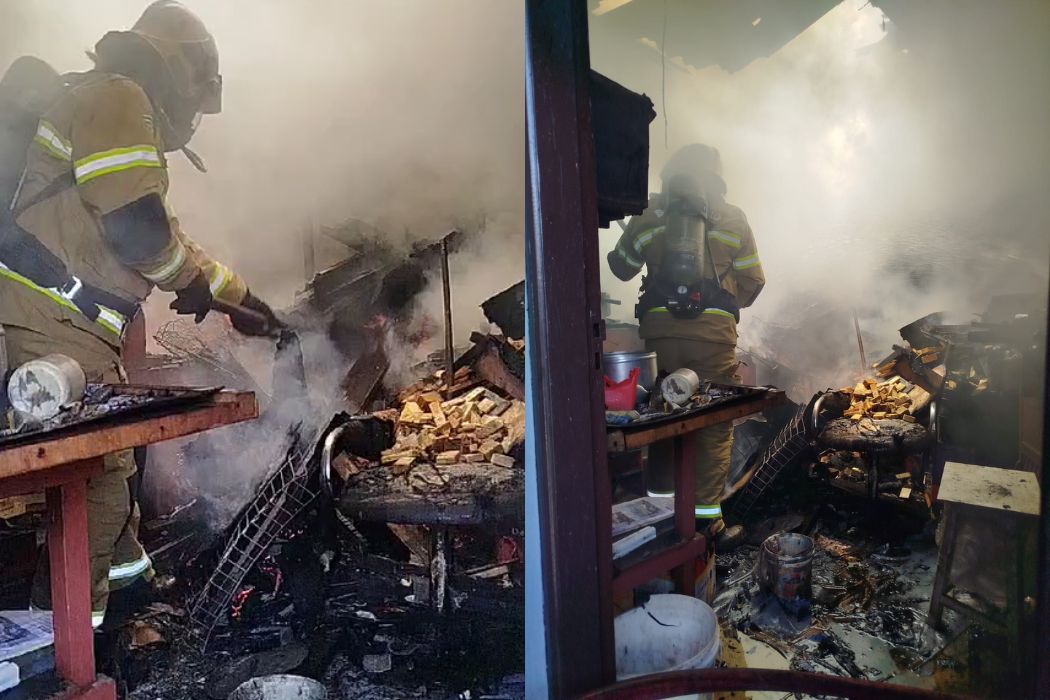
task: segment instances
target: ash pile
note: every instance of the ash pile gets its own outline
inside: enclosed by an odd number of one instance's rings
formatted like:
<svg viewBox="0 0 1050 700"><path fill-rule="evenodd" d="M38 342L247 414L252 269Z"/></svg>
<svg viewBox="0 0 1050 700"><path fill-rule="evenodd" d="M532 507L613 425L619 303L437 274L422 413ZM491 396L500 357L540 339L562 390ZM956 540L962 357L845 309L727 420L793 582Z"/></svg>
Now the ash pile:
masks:
<svg viewBox="0 0 1050 700"><path fill-rule="evenodd" d="M269 393L219 337L204 339L185 328L166 327L158 339L169 355L149 358L137 372L143 384L191 369L205 382L258 390L265 409L256 425L199 438L172 451L151 454L153 500L165 515L144 523L141 536L159 574L155 588L159 598L108 639L101 668L117 679L127 698L226 698L246 680L287 673L320 683L332 698L524 697L523 478L524 403L523 282L480 304L492 324L459 346L442 333L441 319L412 317L412 300L434 277L433 269L466 238L457 232L399 255L375 238L335 266L315 275L289 314L303 328L313 318L315 334L336 347L342 367L334 400L317 400L308 383L311 335L278 349ZM216 476L216 439L226 456L267 466L239 483ZM389 350L408 346L419 360L395 373ZM430 350L443 339L453 352ZM406 371L417 379L405 385Z"/></svg>
<svg viewBox="0 0 1050 700"><path fill-rule="evenodd" d="M1016 683L1019 671L1009 652L1013 634L952 609L939 616L930 613L939 556L946 547L954 549L951 590L971 608L993 617L1008 607L1013 585L1030 591L1035 580L1014 569L1003 543L1009 536L1001 523L960 534L945 527L942 480L947 461L1025 471L1042 459L1032 417L1040 415L1032 387L1043 387L1042 346L1045 299L997 296L977 321L952 326L939 314L924 316L898 330L903 342L840 389L820 392L807 402L768 417L762 432L738 425L733 471L744 476L727 486L727 522L747 526L739 547L717 553L718 595L715 602L728 646L747 656L749 666L799 670L934 688L940 691L992 696Z"/></svg>

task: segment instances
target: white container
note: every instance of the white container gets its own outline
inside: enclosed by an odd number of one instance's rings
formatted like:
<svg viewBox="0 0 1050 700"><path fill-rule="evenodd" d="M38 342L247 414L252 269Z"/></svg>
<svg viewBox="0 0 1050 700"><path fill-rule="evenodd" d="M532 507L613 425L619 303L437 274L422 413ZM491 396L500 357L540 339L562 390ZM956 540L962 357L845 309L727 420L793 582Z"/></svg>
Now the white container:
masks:
<svg viewBox="0 0 1050 700"><path fill-rule="evenodd" d="M675 594L652 595L646 604L617 616L614 621L617 680L625 680L639 676L670 671L709 668L713 667L720 651L720 638L717 618L713 609L704 602L692 597ZM710 699L710 694L679 697Z"/></svg>
<svg viewBox="0 0 1050 700"><path fill-rule="evenodd" d="M685 406L700 387L700 378L694 371L687 368L681 368L668 375L661 383L661 389L663 397L667 402L677 407Z"/></svg>
<svg viewBox="0 0 1050 700"><path fill-rule="evenodd" d="M11 404L16 410L31 415L40 420L46 420L57 415L63 406L82 400L86 385L86 380L83 370L75 360L60 354L53 354L25 363L14 371L8 383L8 396Z"/></svg>
<svg viewBox="0 0 1050 700"><path fill-rule="evenodd" d="M8 360L6 344L6 333L2 325L0 325L0 377L5 377L9 368L8 365Z"/></svg>
<svg viewBox="0 0 1050 700"><path fill-rule="evenodd" d="M253 678L239 686L229 695L229 700L326 700L327 692L322 684L314 680L300 676L279 674Z"/></svg>

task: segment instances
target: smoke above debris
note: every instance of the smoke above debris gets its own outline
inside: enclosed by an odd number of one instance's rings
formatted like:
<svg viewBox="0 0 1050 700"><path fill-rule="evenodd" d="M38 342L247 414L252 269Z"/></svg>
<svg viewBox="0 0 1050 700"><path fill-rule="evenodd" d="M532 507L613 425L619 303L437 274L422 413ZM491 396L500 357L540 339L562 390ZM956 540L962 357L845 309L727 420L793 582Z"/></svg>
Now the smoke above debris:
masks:
<svg viewBox="0 0 1050 700"><path fill-rule="evenodd" d="M434 239L466 220L485 219L483 239L452 257L453 295L458 338L464 342L481 321L479 303L522 277L523 250L524 134L523 54L524 12L520 3L456 0L389 3L361 0L316 0L311 3L183 0L206 23L217 40L224 83L223 113L205 118L190 145L204 158L209 172L199 174L180 153L168 154L172 188L168 197L185 230L215 256L244 275L253 292L280 308L289 305L305 284L302 230L336 225L352 217L370 223L408 251L414 241ZM266 418L254 424L221 430L199 439L185 468L217 509L217 527L240 507L287 445L286 430L300 419L327 421L339 400L339 388L350 362L322 333L302 337L310 392L275 393L270 386L274 349L270 340L226 338L261 390ZM10 0L0 5L0 70L24 53L39 56L61 72L87 70L92 66L84 54L108 31L130 28L149 0L95 0L85 4L60 0ZM442 320L440 269L415 304L415 318ZM149 337L170 320L170 295L155 292L145 308ZM345 251L337 244L322 248L317 265L334 264ZM434 346L406 348L405 364L440 347L440 324ZM209 318L200 330L212 340L223 337L222 320Z"/></svg>
<svg viewBox="0 0 1050 700"><path fill-rule="evenodd" d="M197 173L180 153L170 154L171 201L189 235L244 275L255 292L281 306L304 284L300 231L309 221L319 226L357 217L406 240L438 236L461 218L479 212L515 215L522 220L524 182L523 7L518 3L471 1L389 3L360 0L318 0L308 3L229 0L220 4L187 0L185 4L200 15L217 39L224 82L223 114L205 117L191 145L207 162L209 173ZM0 66L23 54L36 54L63 72L90 68L84 53L108 30L129 28L149 2L145 0L95 0L86 4L61 0L9 0L0 9ZM522 251L521 225L507 230L508 250ZM165 314L160 303L150 306L154 318Z"/></svg>
<svg viewBox="0 0 1050 700"><path fill-rule="evenodd" d="M688 47L666 45L666 90L661 94L661 36L637 37L628 51L621 36L603 35L603 17L592 17L592 64L594 69L653 99L659 116L651 124L650 187L659 190L658 171L667 157L684 144L703 141L722 151L729 201L744 209L754 230L768 286L753 308L743 311L740 345L809 375L810 391L846 382L861 365L851 315L858 314L870 362L900 339L896 329L932 311L955 311L965 320L986 307L988 296L1022 291L1045 295L1047 281L1050 166L1050 86L1039 77L1049 69L1050 5L1026 0L997 5L978 1L914 3L843 1L772 56L759 59L733 74L716 67L694 68L680 57ZM603 268L603 289L624 302L618 314L629 316L639 281L621 283ZM613 247L621 230L615 225L601 235L603 257ZM668 120L665 145L663 102Z"/></svg>

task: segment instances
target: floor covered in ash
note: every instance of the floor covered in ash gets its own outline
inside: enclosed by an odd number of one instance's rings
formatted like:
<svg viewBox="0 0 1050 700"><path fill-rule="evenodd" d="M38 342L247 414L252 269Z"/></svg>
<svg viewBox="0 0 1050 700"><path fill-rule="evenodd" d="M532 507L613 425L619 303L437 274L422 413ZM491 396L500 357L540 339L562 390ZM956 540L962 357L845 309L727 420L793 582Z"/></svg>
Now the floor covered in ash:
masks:
<svg viewBox="0 0 1050 700"><path fill-rule="evenodd" d="M325 685L329 698L395 700L403 698L481 698L513 700L524 699L523 617L514 605L482 612L460 610L442 615L411 602L412 588L391 569L381 570L348 560L331 575L318 615L308 619L289 609L288 601L261 601L250 619L246 610L244 624L217 630L205 655L180 640L184 610L156 604L119 635L109 636L101 665L115 676L130 700L198 700L202 698L226 699L237 686L253 677L287 673L315 679ZM164 639L152 643L154 631ZM300 618L289 622L288 615Z"/></svg>
<svg viewBox="0 0 1050 700"><path fill-rule="evenodd" d="M932 520L849 496L798 472L780 484L748 521L748 540L735 550L716 554L717 587L714 605L722 627L724 659L732 665L824 673L982 697L1008 697L1017 669L1005 655L1005 640L985 631L948 609L944 613L944 626L938 631L928 624L929 605L937 563L936 525ZM761 589L757 574L761 544L767 536L784 531L809 535L814 541L811 598L798 604L787 604ZM756 700L769 700L794 697L783 693L749 693ZM995 568L994 560L986 557L983 566ZM971 601L979 604L987 600L976 596Z"/></svg>

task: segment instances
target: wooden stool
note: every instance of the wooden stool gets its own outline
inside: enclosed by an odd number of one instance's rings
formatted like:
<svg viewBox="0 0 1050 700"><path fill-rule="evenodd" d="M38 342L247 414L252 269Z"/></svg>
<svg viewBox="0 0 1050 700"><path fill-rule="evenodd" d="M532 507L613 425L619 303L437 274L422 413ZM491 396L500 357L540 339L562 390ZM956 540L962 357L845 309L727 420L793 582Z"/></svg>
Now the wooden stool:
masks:
<svg viewBox="0 0 1050 700"><path fill-rule="evenodd" d="M1040 500L1039 485L1034 473L957 463L946 463L938 494L938 500L945 502L944 515L945 520L930 605L930 623L936 627L940 625L944 606L982 622L1007 635L1011 658L1019 658L1025 595L1026 543L1037 522ZM1006 605L1004 610L990 614L963 603L950 593L952 565L960 528L963 524L984 526L999 534L999 541L1011 549L1011 557L1006 566Z"/></svg>

